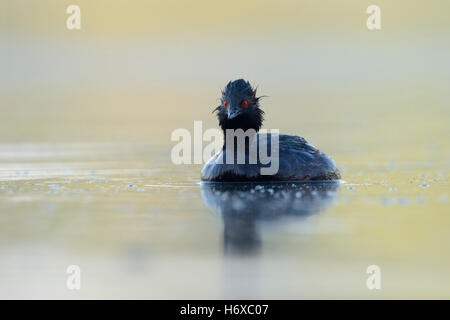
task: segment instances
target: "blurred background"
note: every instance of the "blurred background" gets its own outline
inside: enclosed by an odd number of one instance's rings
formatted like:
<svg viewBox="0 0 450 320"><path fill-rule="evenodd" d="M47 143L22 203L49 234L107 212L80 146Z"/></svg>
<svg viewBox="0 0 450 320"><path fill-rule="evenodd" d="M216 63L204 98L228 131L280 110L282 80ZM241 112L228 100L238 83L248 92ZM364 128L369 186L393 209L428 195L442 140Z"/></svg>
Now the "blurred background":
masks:
<svg viewBox="0 0 450 320"><path fill-rule="evenodd" d="M450 159L449 132L450 30L449 1L361 0L319 1L124 1L0 0L0 297L124 298L317 298L450 298L448 174ZM342 172L344 181L334 205L305 220L261 226L263 250L257 256L228 258L222 250L223 234L221 218L210 213L199 186L200 165L174 166L170 159L170 134L177 128L193 129L193 120L202 120L204 129L218 126L212 111L217 105L221 90L229 80L243 77L258 87L266 117L265 127L303 136L333 158ZM80 265L84 276L82 291L69 291L65 286L67 265ZM382 291L370 291L365 286L367 265L378 264L383 273ZM81 30L66 29L66 8L73 3L81 8ZM366 8L373 3L381 7L381 30L368 31Z"/></svg>

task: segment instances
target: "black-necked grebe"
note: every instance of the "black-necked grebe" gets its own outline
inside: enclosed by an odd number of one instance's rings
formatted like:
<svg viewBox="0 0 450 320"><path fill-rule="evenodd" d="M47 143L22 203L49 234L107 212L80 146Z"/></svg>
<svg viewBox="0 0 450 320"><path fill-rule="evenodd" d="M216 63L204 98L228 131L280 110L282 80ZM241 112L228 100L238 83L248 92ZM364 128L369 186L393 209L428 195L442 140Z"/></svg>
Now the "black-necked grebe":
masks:
<svg viewBox="0 0 450 320"><path fill-rule="evenodd" d="M340 180L340 174L333 160L308 143L304 138L292 135L278 135L277 171L270 174L262 174L261 169L269 166L266 162L260 161L259 156L256 162L251 161L250 151L255 145L257 149L261 146L261 141L266 141L266 148L270 150L273 143L271 139L272 132L263 137L261 133L257 133L262 126L264 111L260 109L259 103L260 97L256 97L256 91L249 82L241 79L228 83L222 93L221 104L216 108L219 124L224 133L224 145L221 152L212 157L204 166L201 177L203 181L297 181L320 180ZM245 149L241 149L246 163L234 161L231 163L225 160L230 152L227 148L226 135L228 129L235 130L251 131L256 133L245 140ZM233 147L238 143L232 143L233 157L236 161L240 149Z"/></svg>

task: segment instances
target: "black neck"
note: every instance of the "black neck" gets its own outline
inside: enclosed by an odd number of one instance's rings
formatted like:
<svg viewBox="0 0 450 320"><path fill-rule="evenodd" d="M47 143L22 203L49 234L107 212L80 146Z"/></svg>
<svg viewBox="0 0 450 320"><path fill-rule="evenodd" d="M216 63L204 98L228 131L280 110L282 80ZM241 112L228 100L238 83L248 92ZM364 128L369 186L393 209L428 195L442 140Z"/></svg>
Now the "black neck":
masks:
<svg viewBox="0 0 450 320"><path fill-rule="evenodd" d="M262 126L263 118L263 112L260 108L256 108L250 113L244 113L233 119L228 119L226 113L218 113L219 125L223 132L225 138L226 130L229 129L235 130L240 129L246 131L249 129L254 129L257 133Z"/></svg>
<svg viewBox="0 0 450 320"><path fill-rule="evenodd" d="M232 134L236 134L235 130L241 129L246 134L245 139L244 152L247 153L249 152L249 147L253 140L254 136L259 130L262 125L262 110L261 112L249 114L242 114L237 117L230 120L226 117L219 117L219 124L222 129L224 138L224 143L223 148L225 151L227 144L227 130L233 130ZM238 148L238 143L239 139L235 136L234 137L233 147L236 154ZM251 130L250 132L247 130ZM228 142L231 143L231 141Z"/></svg>

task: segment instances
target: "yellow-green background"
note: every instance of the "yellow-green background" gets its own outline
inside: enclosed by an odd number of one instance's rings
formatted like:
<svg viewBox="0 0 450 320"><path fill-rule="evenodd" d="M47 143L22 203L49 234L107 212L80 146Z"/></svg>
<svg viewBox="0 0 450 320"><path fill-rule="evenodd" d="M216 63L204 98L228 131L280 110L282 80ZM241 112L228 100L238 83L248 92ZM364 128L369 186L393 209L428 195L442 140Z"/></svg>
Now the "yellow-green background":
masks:
<svg viewBox="0 0 450 320"><path fill-rule="evenodd" d="M154 1L0 1L0 297L65 297L212 298L235 297L297 298L308 297L343 298L450 298L450 283L448 177L449 162L450 8L449 1ZM304 224L300 222L264 229L263 251L257 259L229 261L221 253L222 223L203 204L198 183L201 166L174 166L170 159L170 133L177 128L193 128L193 120L202 120L205 129L217 125L211 112L226 82L243 76L259 87L266 116L265 127L300 135L334 158L345 179L336 204ZM65 288L65 267L70 264L80 264L86 277L82 291L73 293ZM380 265L383 274L382 291L367 291L365 268L370 264ZM366 8L373 3L381 7L382 29L374 32L366 28ZM66 7L72 3L81 6L81 30L66 30ZM251 284L255 263L259 271L257 287ZM224 278L223 269L238 270Z"/></svg>

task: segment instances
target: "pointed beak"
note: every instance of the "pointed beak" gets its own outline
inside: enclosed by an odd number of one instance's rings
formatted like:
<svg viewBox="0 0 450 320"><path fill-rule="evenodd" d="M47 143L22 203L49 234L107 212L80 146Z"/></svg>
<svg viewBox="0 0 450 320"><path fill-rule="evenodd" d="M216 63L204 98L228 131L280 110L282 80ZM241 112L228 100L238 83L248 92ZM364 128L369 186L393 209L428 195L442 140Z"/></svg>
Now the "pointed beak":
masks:
<svg viewBox="0 0 450 320"><path fill-rule="evenodd" d="M241 112L240 110L236 109L234 109L230 107L229 109L228 107L228 113L227 111L228 117L228 119L232 119L238 116Z"/></svg>

